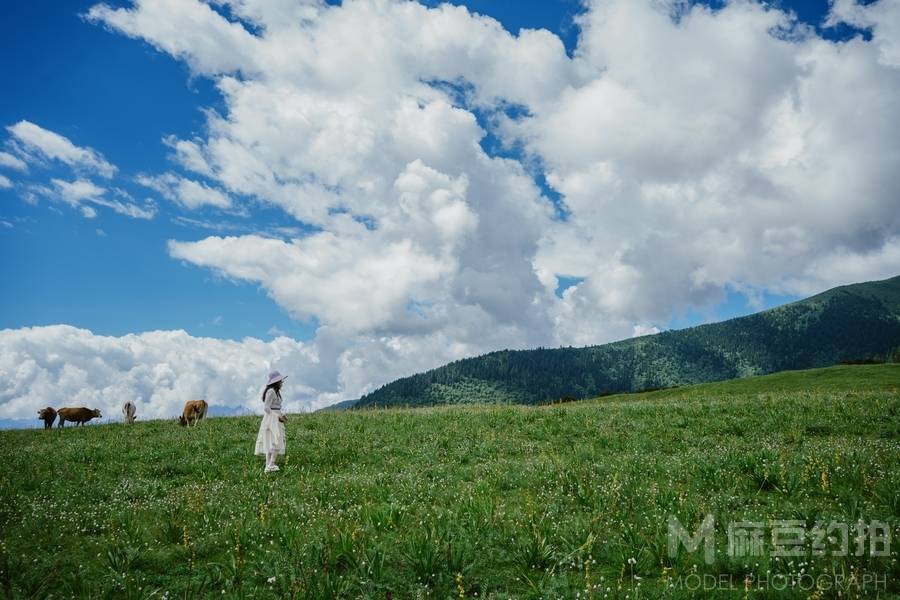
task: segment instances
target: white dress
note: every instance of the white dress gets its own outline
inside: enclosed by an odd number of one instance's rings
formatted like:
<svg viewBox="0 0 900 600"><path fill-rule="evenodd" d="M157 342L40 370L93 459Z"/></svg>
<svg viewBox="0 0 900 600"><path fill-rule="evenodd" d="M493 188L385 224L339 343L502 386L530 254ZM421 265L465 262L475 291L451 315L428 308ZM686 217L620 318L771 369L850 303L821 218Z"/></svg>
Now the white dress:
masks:
<svg viewBox="0 0 900 600"><path fill-rule="evenodd" d="M281 397L274 389L270 389L266 392L263 418L256 441L255 450L255 455L265 455L269 453L285 454L285 427L279 420L281 413Z"/></svg>

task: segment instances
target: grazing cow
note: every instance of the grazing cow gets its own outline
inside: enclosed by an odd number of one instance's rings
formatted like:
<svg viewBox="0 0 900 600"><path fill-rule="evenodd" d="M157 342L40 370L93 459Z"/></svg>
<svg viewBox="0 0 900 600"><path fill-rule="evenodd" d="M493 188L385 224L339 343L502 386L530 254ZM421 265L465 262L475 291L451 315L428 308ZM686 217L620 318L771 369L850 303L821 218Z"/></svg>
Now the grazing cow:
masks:
<svg viewBox="0 0 900 600"><path fill-rule="evenodd" d="M179 418L179 422L181 426L194 425L198 422L206 417L208 406L207 402L204 400L188 400L184 406L183 413Z"/></svg>
<svg viewBox="0 0 900 600"><path fill-rule="evenodd" d="M62 428L66 421L74 422L83 426L84 423L93 419L102 417L100 409L89 409L85 407L71 407L69 408L63 408L58 411L59 422L58 427Z"/></svg>
<svg viewBox="0 0 900 600"><path fill-rule="evenodd" d="M130 401L126 401L122 408L123 412L124 420L125 424L133 424L135 421L136 407L134 403Z"/></svg>
<svg viewBox="0 0 900 600"><path fill-rule="evenodd" d="M51 407L47 407L38 411L39 419L44 420L44 429L50 429L57 415L57 411Z"/></svg>

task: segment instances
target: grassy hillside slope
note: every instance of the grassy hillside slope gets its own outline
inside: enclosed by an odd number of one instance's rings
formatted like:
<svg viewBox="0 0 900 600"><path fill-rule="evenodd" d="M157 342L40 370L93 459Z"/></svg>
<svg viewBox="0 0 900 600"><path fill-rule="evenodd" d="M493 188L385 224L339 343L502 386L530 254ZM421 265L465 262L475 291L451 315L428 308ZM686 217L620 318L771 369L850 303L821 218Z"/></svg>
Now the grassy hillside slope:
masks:
<svg viewBox="0 0 900 600"><path fill-rule="evenodd" d="M504 351L458 361L430 371L395 381L361 398L356 407L472 403L537 403L567 397L585 398L600 394L678 386L771 373L784 370L823 367L845 360L894 355L900 348L900 277L836 288L810 298L742 318L592 347Z"/></svg>
<svg viewBox="0 0 900 600"><path fill-rule="evenodd" d="M839 365L817 369L786 371L765 375L651 391L611 395L591 400L595 402L607 402L619 400L631 401L648 399L661 400L688 398L694 396L711 397L725 397L735 395L763 395L775 392L794 392L813 393L851 391L897 391L900 386L900 364L896 363L865 365Z"/></svg>
<svg viewBox="0 0 900 600"><path fill-rule="evenodd" d="M215 418L192 430L165 422L0 433L0 597L181 598L516 598L640 598L747 597L742 581L772 575L875 573L886 578L878 597L899 597L898 543L889 557L819 555L788 560L771 557L728 558L724 533L727 522L781 519L856 521L878 519L900 527L900 367L886 365L791 373L757 380L546 407L480 406L354 411L292 416L288 424L288 453L281 473L264 477L261 459L252 456L257 418ZM717 522L715 562L706 565L699 554L666 555L666 526L671 514L693 529L704 514L713 514ZM692 573L729 576L737 587L729 592L686 589L683 577ZM819 598L814 590L791 588L752 597ZM871 589L844 589L843 598L875 597Z"/></svg>

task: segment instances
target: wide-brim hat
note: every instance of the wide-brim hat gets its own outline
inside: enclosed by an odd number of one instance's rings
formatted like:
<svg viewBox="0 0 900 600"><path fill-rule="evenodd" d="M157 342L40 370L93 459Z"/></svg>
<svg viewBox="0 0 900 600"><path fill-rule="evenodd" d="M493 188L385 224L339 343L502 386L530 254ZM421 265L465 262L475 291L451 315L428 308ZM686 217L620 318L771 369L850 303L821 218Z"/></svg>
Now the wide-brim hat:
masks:
<svg viewBox="0 0 900 600"><path fill-rule="evenodd" d="M267 386L282 381L287 378L287 375L282 375L279 371L275 370L270 372L268 376Z"/></svg>

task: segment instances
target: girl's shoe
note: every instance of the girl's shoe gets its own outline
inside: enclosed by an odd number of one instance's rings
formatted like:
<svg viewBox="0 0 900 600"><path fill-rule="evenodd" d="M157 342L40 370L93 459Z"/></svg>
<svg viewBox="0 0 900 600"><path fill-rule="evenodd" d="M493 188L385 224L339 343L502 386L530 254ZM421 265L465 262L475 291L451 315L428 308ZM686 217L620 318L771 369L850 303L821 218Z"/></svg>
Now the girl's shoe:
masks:
<svg viewBox="0 0 900 600"><path fill-rule="evenodd" d="M266 473L279 471L280 469L277 465L273 464L265 467L265 471Z"/></svg>

